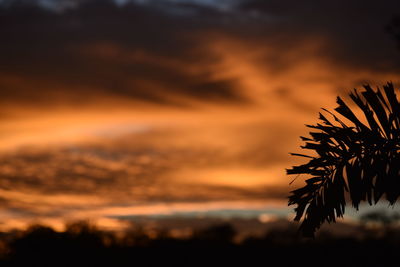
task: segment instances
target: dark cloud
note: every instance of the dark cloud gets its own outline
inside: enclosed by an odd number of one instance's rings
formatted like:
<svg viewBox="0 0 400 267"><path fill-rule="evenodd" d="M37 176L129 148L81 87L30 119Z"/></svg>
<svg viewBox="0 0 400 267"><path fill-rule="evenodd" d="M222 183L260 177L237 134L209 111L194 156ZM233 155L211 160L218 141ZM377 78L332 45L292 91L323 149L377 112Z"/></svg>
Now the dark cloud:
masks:
<svg viewBox="0 0 400 267"><path fill-rule="evenodd" d="M383 4L375 1L365 1L361 3L356 1L335 1L331 2L315 1L274 1L251 0L242 2L241 9L250 12L255 12L260 16L272 16L278 18L273 26L284 34L293 35L295 41L298 36L305 38L324 38L326 46L320 55L340 65L354 69L369 69L377 71L399 70L400 53L396 51L394 42L386 29L391 21L399 12L400 5L398 1L387 1Z"/></svg>
<svg viewBox="0 0 400 267"><path fill-rule="evenodd" d="M125 5L119 6L110 1L77 1L74 8L58 12L17 1L7 7L0 8L1 36L0 51L0 81L2 102L32 99L47 101L48 97L53 95L72 96L72 102L84 97L88 101L96 94L108 94L153 102L179 104L173 97L180 96L209 101L249 101L235 87L236 80L217 78L207 71L207 67L218 62L214 55L204 52L204 48L224 37L229 37L232 42L236 40L260 47L264 45L276 52L258 56L258 61L267 63L271 72L284 72L298 62L285 56L288 51L292 51L308 42L322 41L324 45L311 51L309 56L322 58L349 70L388 71L398 70L399 54L385 27L399 7L397 1L389 1L379 5L370 0L359 4L354 2L338 1L334 3L283 1L249 1L226 10L210 5L201 5L194 2L180 2L160 1L141 4L132 1ZM19 85L9 80L19 80Z"/></svg>
<svg viewBox="0 0 400 267"><path fill-rule="evenodd" d="M79 93L86 95L81 88L94 88L99 91L105 91L118 95L164 103L165 95L181 94L200 99L234 100L241 98L232 88L233 81L225 80L213 80L204 73L190 73L186 70L204 64L204 60L194 53L197 44L191 36L197 31L203 30L203 21L197 21L206 11L202 10L196 18L172 16L156 8L132 3L123 7L119 7L109 1L95 1L84 3L77 8L60 13L56 13L36 7L23 6L4 8L0 11L2 23L1 34L3 41L0 45L1 52L0 57L1 62L0 73L4 76L17 77L28 82L21 90L3 82L2 99L6 100L9 95L23 98L24 94L30 95L29 90L35 91L38 98L53 88L66 87L73 91L79 86ZM156 60L144 62L134 56L135 53L146 55ZM176 62L180 67L168 64L169 59ZM109 44L110 48L104 47L104 43ZM90 53L97 48L97 53ZM112 48L116 51L105 51Z"/></svg>

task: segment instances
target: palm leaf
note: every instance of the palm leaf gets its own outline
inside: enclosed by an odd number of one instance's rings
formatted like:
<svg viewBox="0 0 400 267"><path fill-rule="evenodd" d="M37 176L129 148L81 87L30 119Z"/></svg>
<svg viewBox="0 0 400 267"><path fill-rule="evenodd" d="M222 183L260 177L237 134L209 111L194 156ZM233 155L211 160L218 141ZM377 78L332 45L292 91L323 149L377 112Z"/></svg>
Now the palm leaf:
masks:
<svg viewBox="0 0 400 267"><path fill-rule="evenodd" d="M308 137L301 137L305 144L302 149L314 151L316 156L294 153L292 155L303 157L310 159L307 163L287 169L287 174L292 175L304 174L309 176L304 187L292 191L289 197L289 205L298 205L295 209L296 214L295 221L301 221L300 231L306 236L313 236L316 230L325 222L335 222L337 217L342 217L345 211L346 201L346 195L350 198L352 204L357 210L362 201L366 201L370 204L376 204L384 195L392 206L400 195L400 107L393 84L389 83L384 86L383 94L379 89L375 91L368 85L364 86L364 90L359 94L356 89L349 95L353 102L363 113L366 122L356 116L349 106L339 97L337 101L336 114L325 110L334 120L330 120L320 113L320 122L316 125L306 125L313 130ZM340 117L344 118L350 123L346 124Z"/></svg>

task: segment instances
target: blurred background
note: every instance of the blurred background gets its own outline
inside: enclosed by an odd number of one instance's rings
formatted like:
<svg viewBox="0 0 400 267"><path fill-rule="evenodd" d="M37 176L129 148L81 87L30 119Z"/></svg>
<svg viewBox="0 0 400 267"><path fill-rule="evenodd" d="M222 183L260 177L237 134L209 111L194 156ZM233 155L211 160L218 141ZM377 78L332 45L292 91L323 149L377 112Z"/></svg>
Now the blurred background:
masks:
<svg viewBox="0 0 400 267"><path fill-rule="evenodd" d="M285 169L302 162L290 156L288 152L300 152L300 135L308 135L304 124L316 124L320 108L334 109L336 95L346 97L347 93L368 83L375 88L391 81L398 87L400 79L400 52L393 30L400 7L399 1L327 1L229 0L1 0L0 8L0 231L7 232L26 229L30 224L43 224L63 232L66 222L88 221L100 228L119 232L138 225L147 229L168 229L173 236L187 236L198 228L229 222L240 235L260 235L269 227L288 224L293 218L293 207L287 207L287 197L290 191L305 182L302 176L289 186L294 177L286 176ZM356 213L349 208L348 215L336 229L342 233L353 233L360 216L371 210L366 207L364 212Z"/></svg>

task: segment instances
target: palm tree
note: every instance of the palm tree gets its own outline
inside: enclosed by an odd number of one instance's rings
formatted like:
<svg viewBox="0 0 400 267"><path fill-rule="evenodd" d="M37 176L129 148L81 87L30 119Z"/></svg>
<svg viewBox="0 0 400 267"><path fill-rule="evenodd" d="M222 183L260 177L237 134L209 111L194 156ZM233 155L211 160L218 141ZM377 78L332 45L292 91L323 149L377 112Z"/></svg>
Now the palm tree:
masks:
<svg viewBox="0 0 400 267"><path fill-rule="evenodd" d="M361 201L367 201L370 205L375 204L384 196L392 206L400 195L400 104L398 100L392 82L383 87L383 93L379 88L375 92L369 85L365 86L360 95L356 89L350 94L350 98L362 112L365 118L359 119L347 104L339 96L337 100L338 106L335 114L324 109L332 117L331 121L320 113L320 122L316 125L307 125L312 131L309 137L300 137L306 144L301 148L313 151L313 155L309 155L292 153L292 155L308 158L308 163L287 169L287 174L292 175L305 174L309 176L304 187L292 191L289 197L289 205L298 205L295 209L296 214L295 221L301 221L300 230L304 236L313 236L316 230L325 222L335 222L337 217L342 217L345 211L346 199L350 199L353 206L358 210Z"/></svg>

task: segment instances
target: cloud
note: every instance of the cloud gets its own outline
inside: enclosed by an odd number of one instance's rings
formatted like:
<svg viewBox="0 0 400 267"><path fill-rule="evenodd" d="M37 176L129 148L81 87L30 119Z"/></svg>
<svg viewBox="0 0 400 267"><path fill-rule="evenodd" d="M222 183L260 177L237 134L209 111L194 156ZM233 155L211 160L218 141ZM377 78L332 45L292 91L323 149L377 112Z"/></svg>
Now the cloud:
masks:
<svg viewBox="0 0 400 267"><path fill-rule="evenodd" d="M352 3L342 2L332 4L309 1L300 4L293 1L244 1L239 6L224 10L196 3L150 2L145 5L133 2L120 6L108 1L79 1L77 7L60 12L22 5L0 9L4 26L0 31L2 37L0 59L0 85L2 89L2 102L18 101L49 102L48 95L56 102L96 102L96 96L128 98L155 103L177 105L191 105L191 99L207 102L249 102L246 90L251 90L252 84L238 85L238 76L219 77L214 74L226 70L213 68L221 63L221 55L215 53L215 45L225 43L220 53L238 44L246 50L259 50L256 60L260 68L259 73L276 73L284 75L296 66L311 60L323 61L332 73L338 71L373 73L391 73L398 72L399 53L389 35L384 30L398 4L394 1L377 7L369 0L361 6ZM176 8L186 10L182 15L165 11ZM352 79L375 80L362 75Z"/></svg>
<svg viewBox="0 0 400 267"><path fill-rule="evenodd" d="M365 69L377 71L388 71L399 70L398 60L400 56L391 37L386 28L396 14L399 7L398 1L387 1L384 5L380 5L373 1L364 1L360 3L345 1L326 2L316 1L273 1L251 0L242 2L241 9L248 12L255 12L260 16L272 16L278 19L272 25L276 30L293 38L295 45L298 38L325 39L325 45L322 56L335 64L352 69Z"/></svg>
<svg viewBox="0 0 400 267"><path fill-rule="evenodd" d="M171 16L155 8L133 4L122 8L107 2L89 2L77 8L63 13L55 13L41 9L19 7L2 9L3 18L6 24L1 33L6 41L2 42L0 58L4 63L0 71L3 77L25 81L23 88L16 88L6 80L2 82L4 101L19 98L28 98L31 94L40 99L50 91L55 90L62 91L66 94L78 94L83 98L102 92L117 96L162 103L172 101L174 95L179 95L207 100L236 100L241 97L232 89L232 80L214 80L201 68L205 61L195 54L196 44L189 36L202 29L201 23L184 18ZM179 25L183 23L187 26L182 29Z"/></svg>
<svg viewBox="0 0 400 267"><path fill-rule="evenodd" d="M2 208L0 212L7 228L16 220L23 225L32 220L57 221L87 218L92 219L103 219L108 216L147 215L170 213L172 209L184 212L195 211L189 209L206 209L216 203L223 207L246 203L250 207L255 203L266 205L271 202L285 202L287 189L286 181L277 179L277 174L284 175L280 167L264 165L257 160L246 159L241 162L247 147L235 148L231 151L228 146L223 149L216 143L190 131L174 129L158 129L144 133L140 133L80 145L24 148L13 152L3 152L0 157L0 194L2 198ZM238 138L226 134L232 129L228 129L224 134L226 138ZM218 136L214 132L211 136Z"/></svg>
<svg viewBox="0 0 400 267"><path fill-rule="evenodd" d="M33 192L52 195L57 194L84 194L109 196L110 201L125 201L129 199L140 201L170 200L174 201L189 198L193 200L202 200L248 197L252 198L252 192L258 199L264 193L266 198L270 197L266 192L256 187L252 188L250 180L246 181L251 187L243 188L236 185L232 175L241 167L243 173L250 173L249 180L252 176L251 171L258 168L259 177L255 185L259 187L260 177L269 184L268 179L262 178L266 173L265 169L274 164L271 160L276 156L265 154L261 151L246 147L246 141L228 133L229 129L221 133L210 131L210 137L226 136L227 140L225 145L184 130L175 129L141 133L92 144L49 148L32 148L3 154L0 159L1 187L6 190L20 190L24 192ZM225 170L214 176L217 182L218 178L222 183L207 184L206 176L218 169ZM230 148L232 140L238 140L242 145ZM179 180L178 176L182 177L182 170L186 175L185 181ZM256 153L263 154L264 160L257 157ZM254 153L254 157L245 158L249 153ZM272 182L272 185L282 186L282 183ZM185 187L187 191L174 188ZM230 175L233 180L228 183ZM196 176L200 179L196 179L190 175ZM253 142L258 143L253 137ZM204 128L203 133L208 130Z"/></svg>

